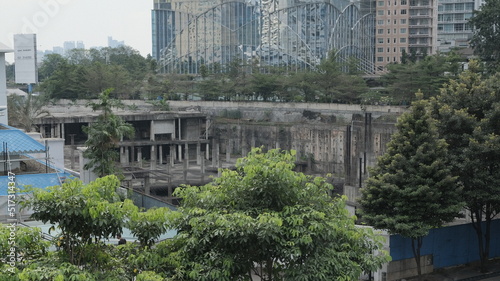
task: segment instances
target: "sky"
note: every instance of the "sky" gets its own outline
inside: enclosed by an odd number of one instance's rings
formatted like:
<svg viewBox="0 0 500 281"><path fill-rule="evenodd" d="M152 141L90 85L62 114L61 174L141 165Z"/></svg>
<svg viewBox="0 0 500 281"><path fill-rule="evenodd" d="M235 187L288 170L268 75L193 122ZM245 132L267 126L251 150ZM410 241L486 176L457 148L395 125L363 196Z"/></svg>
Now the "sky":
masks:
<svg viewBox="0 0 500 281"><path fill-rule="evenodd" d="M153 5L153 0L0 0L0 42L13 49L13 35L23 33L28 34L33 33L37 34L37 50L51 50L55 46L63 46L64 41L83 41L86 49L99 46L107 46L108 35L115 40L122 41L127 45L140 52L144 56L151 53L152 44L151 29L151 12ZM6 62L13 63L14 58L13 53L6 54Z"/></svg>

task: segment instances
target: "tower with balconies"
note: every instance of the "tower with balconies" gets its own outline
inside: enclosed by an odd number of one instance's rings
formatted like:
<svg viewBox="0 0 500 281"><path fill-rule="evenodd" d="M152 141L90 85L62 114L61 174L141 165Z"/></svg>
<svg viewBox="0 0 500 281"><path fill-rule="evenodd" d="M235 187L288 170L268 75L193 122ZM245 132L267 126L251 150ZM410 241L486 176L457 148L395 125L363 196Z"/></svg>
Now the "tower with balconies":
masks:
<svg viewBox="0 0 500 281"><path fill-rule="evenodd" d="M391 63L400 63L405 55L416 59L420 59L426 55L435 54L437 50L437 20L438 16L437 9L438 0L377 0L376 19L376 43L375 47L376 55L375 63L377 72L382 73L386 70L386 66Z"/></svg>

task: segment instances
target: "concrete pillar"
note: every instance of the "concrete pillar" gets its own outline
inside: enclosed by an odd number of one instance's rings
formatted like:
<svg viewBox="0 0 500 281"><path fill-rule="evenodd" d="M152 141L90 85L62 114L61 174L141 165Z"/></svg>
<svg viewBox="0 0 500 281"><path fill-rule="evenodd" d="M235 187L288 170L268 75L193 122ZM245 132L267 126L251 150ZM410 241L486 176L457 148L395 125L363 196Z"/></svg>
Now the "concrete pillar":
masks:
<svg viewBox="0 0 500 281"><path fill-rule="evenodd" d="M177 146L178 153L177 157L179 158L176 158L180 161L182 161L182 146L183 145L179 144Z"/></svg>
<svg viewBox="0 0 500 281"><path fill-rule="evenodd" d="M41 137L44 138L45 138L45 125L40 125L39 129L40 128Z"/></svg>
<svg viewBox="0 0 500 281"><path fill-rule="evenodd" d="M88 148L84 147L78 147L79 158L80 180L85 184L87 184L97 179L98 178L96 174L93 171L84 169L85 163L86 165L89 161L88 159L83 157L83 155L84 151Z"/></svg>
<svg viewBox="0 0 500 281"><path fill-rule="evenodd" d="M131 164L130 163L130 154L129 156L130 151L128 146L126 147L125 148L125 157L127 165Z"/></svg>
<svg viewBox="0 0 500 281"><path fill-rule="evenodd" d="M220 154L220 145L218 142L216 145L216 164L219 169L221 167Z"/></svg>
<svg viewBox="0 0 500 281"><path fill-rule="evenodd" d="M205 155L206 153L205 159L208 160L210 159L210 147L209 143L206 143L206 150Z"/></svg>
<svg viewBox="0 0 500 281"><path fill-rule="evenodd" d="M60 136L61 138L65 138L65 124L63 123L61 123L61 136Z"/></svg>
<svg viewBox="0 0 500 281"><path fill-rule="evenodd" d="M254 134L252 134L251 141L251 148L255 148L256 146L256 139Z"/></svg>
<svg viewBox="0 0 500 281"><path fill-rule="evenodd" d="M220 158L219 153L217 153L217 163L218 173L218 177L222 176L221 175L222 163L219 158ZM219 152L219 146L217 146L217 152Z"/></svg>
<svg viewBox="0 0 500 281"><path fill-rule="evenodd" d="M144 191L146 195L150 195L150 188L151 186L150 182L150 178L149 174L148 174L144 176Z"/></svg>
<svg viewBox="0 0 500 281"><path fill-rule="evenodd" d="M186 162L186 168L189 167L189 146L186 142L184 145L184 162Z"/></svg>
<svg viewBox="0 0 500 281"><path fill-rule="evenodd" d="M139 165L140 169L141 168L143 167L142 162L142 148L140 147L138 148L137 157L137 161Z"/></svg>
<svg viewBox="0 0 500 281"><path fill-rule="evenodd" d="M208 139L208 130L210 126L210 120L208 119L206 119L206 128L205 126L206 130L205 135L205 139Z"/></svg>
<svg viewBox="0 0 500 281"><path fill-rule="evenodd" d="M170 145L170 149L169 158L171 167L174 167L175 157L175 145Z"/></svg>
<svg viewBox="0 0 500 281"><path fill-rule="evenodd" d="M70 166L73 171L74 167L75 160L74 156L74 152L76 148L74 142L74 138L75 134L70 134L70 138L71 138L70 142L71 146L71 155L70 153L71 161L71 166Z"/></svg>
<svg viewBox="0 0 500 281"><path fill-rule="evenodd" d="M131 149L130 160L129 162L131 166L134 166L135 160L136 159L135 156L135 148L136 147L132 146L129 148Z"/></svg>
<svg viewBox="0 0 500 281"><path fill-rule="evenodd" d="M163 146L161 145L159 145L159 164L162 165L163 163Z"/></svg>
<svg viewBox="0 0 500 281"><path fill-rule="evenodd" d="M151 120L150 125L150 140L153 141L155 140L155 135L154 124L154 120Z"/></svg>
<svg viewBox="0 0 500 281"><path fill-rule="evenodd" d="M151 145L151 149L150 162L150 169L152 170L156 170L157 159L156 154L156 148L155 150L156 145Z"/></svg>
<svg viewBox="0 0 500 281"><path fill-rule="evenodd" d="M184 161L183 164L183 178L185 184L187 180L187 170L188 168L187 161Z"/></svg>
<svg viewBox="0 0 500 281"><path fill-rule="evenodd" d="M215 146L216 148L216 143L215 139L212 139L212 167L216 168L216 161L217 163L216 156L217 156Z"/></svg>
<svg viewBox="0 0 500 281"><path fill-rule="evenodd" d="M231 141L229 140L227 140L226 151L226 162L229 163L230 161L231 150L232 148Z"/></svg>
<svg viewBox="0 0 500 281"><path fill-rule="evenodd" d="M242 157L246 157L248 152L247 151L247 147L246 145L242 145L241 149L242 151L241 155Z"/></svg>
<svg viewBox="0 0 500 281"><path fill-rule="evenodd" d="M201 178L201 184L205 183L204 182L205 170L205 160L202 156L201 158L201 166L200 170Z"/></svg>
<svg viewBox="0 0 500 281"><path fill-rule="evenodd" d="M201 144L198 140L196 147L196 163L197 165L201 165L201 158L203 158L203 156L201 154Z"/></svg>
<svg viewBox="0 0 500 281"><path fill-rule="evenodd" d="M182 138L181 124L181 120L179 117L178 122L178 140L181 140Z"/></svg>
<svg viewBox="0 0 500 281"><path fill-rule="evenodd" d="M126 152L125 147L121 146L120 149L120 163L123 165L129 164L127 162L126 156Z"/></svg>

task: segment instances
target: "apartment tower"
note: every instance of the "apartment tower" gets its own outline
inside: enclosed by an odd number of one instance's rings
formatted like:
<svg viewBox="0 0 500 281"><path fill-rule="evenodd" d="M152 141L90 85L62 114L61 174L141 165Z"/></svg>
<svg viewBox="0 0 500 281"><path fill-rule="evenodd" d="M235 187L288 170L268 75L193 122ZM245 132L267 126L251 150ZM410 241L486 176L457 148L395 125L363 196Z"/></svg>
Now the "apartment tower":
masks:
<svg viewBox="0 0 500 281"><path fill-rule="evenodd" d="M426 55L436 53L437 47L437 38L438 0L378 0L376 10L376 22L375 65L378 73L382 73L386 70L386 66L391 63L400 63L405 55L418 59Z"/></svg>

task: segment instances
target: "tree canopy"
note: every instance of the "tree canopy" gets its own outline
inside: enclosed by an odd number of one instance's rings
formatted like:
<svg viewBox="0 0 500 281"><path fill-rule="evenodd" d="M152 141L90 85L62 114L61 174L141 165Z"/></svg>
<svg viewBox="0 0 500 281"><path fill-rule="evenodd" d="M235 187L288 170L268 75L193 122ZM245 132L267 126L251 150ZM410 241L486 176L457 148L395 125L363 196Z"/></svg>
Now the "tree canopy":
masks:
<svg viewBox="0 0 500 281"><path fill-rule="evenodd" d="M439 135L449 144L449 153L446 159L453 175L457 176L459 182L463 187L461 194L462 198L466 203L466 207L469 211L479 242L479 251L483 269L489 255L490 222L500 211L500 122L500 89L498 85L499 73L485 79L482 74L482 64L477 61L471 61L468 70L460 74L457 80L451 81L441 90L441 94L431 101L433 117L438 120ZM481 226L486 221L486 227Z"/></svg>
<svg viewBox="0 0 500 281"><path fill-rule="evenodd" d="M132 98L137 96L137 93L142 91L143 81L145 78L154 74L153 65L155 64L152 58L145 58L140 55L138 51L126 46L115 48L92 49L88 50L82 49L73 49L64 57L57 54L46 55L39 69L40 76L40 89L52 98L64 98L68 99L89 98L95 98L100 93L108 88L114 88L116 96Z"/></svg>
<svg viewBox="0 0 500 281"><path fill-rule="evenodd" d="M500 49L497 47L500 46L500 19L498 15L500 14L500 2L496 0L485 0L484 3L479 10L475 10L473 15L469 20L469 24L473 26L474 33L471 41L471 45L473 48L475 53L479 55L481 59L488 64L494 69L499 70L500 64Z"/></svg>
<svg viewBox="0 0 500 281"><path fill-rule="evenodd" d="M8 103L8 114L9 124L13 126L17 126L27 132L30 132L35 129L35 122L36 118L46 117L51 114L44 108L48 103L47 97L43 96L36 96L29 92L26 96L12 95L9 96L7 101Z"/></svg>
<svg viewBox="0 0 500 281"><path fill-rule="evenodd" d="M387 152L379 158L375 167L371 170L365 186L361 189L362 197L360 201L363 218L368 224L380 229L386 229L393 234L399 234L405 237L411 238L419 275L421 274L420 265L420 248L422 244L422 238L427 235L430 229L439 227L457 217L462 205L455 178L451 176L445 160L447 153L445 139L439 139L435 121L431 118L426 101L419 100L412 103L411 111L402 115L396 125L398 129L387 145ZM423 94L419 93L420 99Z"/></svg>
<svg viewBox="0 0 500 281"><path fill-rule="evenodd" d="M112 89L108 89L100 95L97 103L90 103L89 105L94 111L101 110L102 112L98 117L97 121L88 126L83 129L88 136L88 140L84 143L87 147L83 154L89 161L83 168L94 171L99 178L121 172L115 162L119 159L119 154L117 150L119 141L124 137L131 137L134 133L134 128L112 112L112 108L121 106L119 100L109 98Z"/></svg>
<svg viewBox="0 0 500 281"><path fill-rule="evenodd" d="M313 178L293 171L295 157L294 152L271 150L266 153L256 147L247 157L238 160L236 171L224 170L221 176L205 186L188 186L177 190L176 194L182 198L181 216L177 219L175 224L178 234L175 239L179 241L182 264L186 275L195 280L247 280L251 274L259 275L266 280L354 280L358 278L363 271L375 270L389 258L384 254L374 255L375 251L380 249L380 240L369 230L355 226L354 222L355 218L349 216L345 206L345 198L332 198L329 193L333 187L323 178Z"/></svg>

